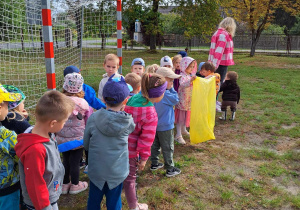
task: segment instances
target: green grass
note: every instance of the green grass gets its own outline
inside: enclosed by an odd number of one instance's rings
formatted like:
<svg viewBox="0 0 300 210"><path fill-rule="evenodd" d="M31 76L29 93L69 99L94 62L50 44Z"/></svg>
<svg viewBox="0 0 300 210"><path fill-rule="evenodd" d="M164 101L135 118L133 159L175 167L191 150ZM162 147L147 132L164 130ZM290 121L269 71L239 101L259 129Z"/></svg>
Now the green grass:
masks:
<svg viewBox="0 0 300 210"><path fill-rule="evenodd" d="M250 57L246 54L234 54L235 65L227 68L231 71L236 71L239 75L238 83L241 89L241 99L237 109L236 120L221 122L216 120L215 130L216 140L211 141L192 146L189 144L189 140L186 136L187 146L175 144L174 157L175 166L182 170L181 175L171 178L165 178L165 170L161 169L151 173L149 169L151 163L147 163L145 170L139 173L138 184L138 201L148 203L150 209L180 209L184 210L197 209L300 209L300 170L299 166L300 158L300 125L300 102L299 91L300 71L299 58L267 56L258 54L254 57ZM18 65L13 65L19 53L15 52L9 61L0 60L1 79L9 83L14 79L12 72L23 76L19 81L29 94L38 90L31 84L42 84L40 75L44 74L43 61L38 65L26 65L26 62L34 57L28 57L18 60ZM84 49L83 54L82 74L86 83L98 90L99 82L104 71L102 65L104 54L116 51L114 50L95 53L94 49ZM159 62L161 57L165 55L174 56L176 51L160 51L153 53L146 51L127 51L123 50L123 75L130 71L130 65L133 58L143 57L147 65ZM88 190L77 195L61 195L59 202L60 209L85 209L88 197ZM58 74L58 87L61 88L62 74L63 68L67 65L78 62L72 58L63 57L68 52L60 49L56 63L56 70ZM192 52L188 54L199 62L207 60L207 53ZM29 73L32 67L32 72L39 73L32 77L28 76L32 82L27 84L24 72ZM122 194L123 209L127 210L128 206L124 194ZM88 176L81 174L80 180L88 181ZM217 112L216 119L221 116ZM106 208L103 201L102 207ZM4 73L9 70L9 74ZM37 94L35 98L41 96Z"/></svg>

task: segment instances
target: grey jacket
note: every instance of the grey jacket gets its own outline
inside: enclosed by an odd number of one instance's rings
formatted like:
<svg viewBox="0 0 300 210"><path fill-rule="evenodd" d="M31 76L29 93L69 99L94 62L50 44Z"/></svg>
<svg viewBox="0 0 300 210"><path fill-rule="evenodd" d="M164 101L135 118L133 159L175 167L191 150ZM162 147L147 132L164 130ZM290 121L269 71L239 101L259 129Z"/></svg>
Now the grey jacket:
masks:
<svg viewBox="0 0 300 210"><path fill-rule="evenodd" d="M131 115L124 112L117 112L101 109L91 115L87 122L84 134L84 148L89 151L89 162L88 175L90 179L101 191L106 181L110 190L115 188L125 180L129 173L128 135L135 130L135 124Z"/></svg>
<svg viewBox="0 0 300 210"><path fill-rule="evenodd" d="M63 178L65 171L57 147L57 143L53 134L51 137L47 138L42 137L36 134L28 133L18 134L18 142L15 147L16 154L19 158L19 169L22 192L25 204L36 207L34 209L41 209L45 210L52 209L51 204L55 203L59 198L62 191ZM25 132L27 132L28 128Z"/></svg>

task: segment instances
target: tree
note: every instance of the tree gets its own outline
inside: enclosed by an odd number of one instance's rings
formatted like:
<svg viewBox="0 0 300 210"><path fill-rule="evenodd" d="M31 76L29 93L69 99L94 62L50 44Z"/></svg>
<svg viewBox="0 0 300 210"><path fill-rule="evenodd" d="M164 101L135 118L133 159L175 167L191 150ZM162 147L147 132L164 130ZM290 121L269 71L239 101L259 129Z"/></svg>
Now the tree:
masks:
<svg viewBox="0 0 300 210"><path fill-rule="evenodd" d="M20 0L10 1L12 0L0 0L0 14L1 12L0 19L0 40L7 41L11 39L12 37L16 37L15 35L17 34L21 34L20 24L23 28L26 28L27 24L26 20L25 19L26 15L25 10L26 12L26 5L24 1ZM11 32L15 34L12 36Z"/></svg>
<svg viewBox="0 0 300 210"><path fill-rule="evenodd" d="M96 5L94 4L90 4L86 6L84 10L85 14L88 14L83 18L85 18L84 31L89 35L93 35L95 32L97 37L101 37L101 49L105 49L106 38L111 35L114 31L111 30L111 25L115 26L117 24L116 23L115 19L109 19L108 17L115 13L116 10L115 5L111 4L111 2L107 1L99 1Z"/></svg>
<svg viewBox="0 0 300 210"><path fill-rule="evenodd" d="M258 41L263 30L271 23L274 18L274 14L277 9L281 8L288 13L292 15L296 15L300 8L300 0L225 0L227 1L222 1L222 5L226 11L227 15L231 16L237 20L237 21L241 21L246 22L251 32L252 39L251 46L250 56L254 56L255 52L256 45Z"/></svg>
<svg viewBox="0 0 300 210"><path fill-rule="evenodd" d="M125 0L123 1L122 2L122 10L123 8L122 17L122 24L124 28L125 28L130 39L133 39L134 36L135 26L136 19L141 20L141 17L144 17L145 10L144 9L141 2L133 0Z"/></svg>
<svg viewBox="0 0 300 210"><path fill-rule="evenodd" d="M296 23L295 24L291 29L291 33L294 35L300 35L300 16L297 16L296 19Z"/></svg>
<svg viewBox="0 0 300 210"><path fill-rule="evenodd" d="M161 31L161 26L159 17L160 15L158 11L159 4L160 5L161 5L165 4L164 0L142 0L138 1L130 0L127 0L123 1L123 19L125 27L131 36L133 37L134 25L136 19L139 19L142 24L142 31L144 38L149 36L149 40L145 40L149 42L151 51L156 49L156 38Z"/></svg>
<svg viewBox="0 0 300 210"><path fill-rule="evenodd" d="M170 13L168 14L161 14L160 16L160 20L162 27L162 29L163 33L168 34L183 34L185 29L186 28L181 27L180 20L181 22L181 16L178 14L174 13Z"/></svg>
<svg viewBox="0 0 300 210"><path fill-rule="evenodd" d="M77 47L80 48L81 42L81 32L82 34L81 27L81 7L78 7L79 4L80 6L80 0L66 0L66 4L67 4L69 8L68 12L73 19L75 19L76 28L77 32Z"/></svg>
<svg viewBox="0 0 300 210"><path fill-rule="evenodd" d="M194 36L198 36L204 38L208 35L212 34L221 18L218 10L219 8L219 0L180 0L179 5L175 11L176 12L181 15L181 20L179 23L180 27L184 28L184 35L189 41L189 46L191 46L191 40Z"/></svg>
<svg viewBox="0 0 300 210"><path fill-rule="evenodd" d="M276 10L275 15L274 22L280 26L284 28L284 30L283 31L287 38L287 53L289 54L291 50L291 28L295 25L296 21L296 17L294 16L293 16L281 8Z"/></svg>

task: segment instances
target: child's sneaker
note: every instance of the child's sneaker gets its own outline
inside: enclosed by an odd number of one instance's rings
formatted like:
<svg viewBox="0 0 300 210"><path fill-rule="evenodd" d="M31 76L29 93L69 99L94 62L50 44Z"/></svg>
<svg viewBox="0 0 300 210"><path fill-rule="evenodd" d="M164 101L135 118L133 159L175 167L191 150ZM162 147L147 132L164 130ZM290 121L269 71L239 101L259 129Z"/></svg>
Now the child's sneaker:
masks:
<svg viewBox="0 0 300 210"><path fill-rule="evenodd" d="M163 168L164 164L163 163L159 163L157 164L151 164L150 170L153 171L157 170L161 168Z"/></svg>
<svg viewBox="0 0 300 210"><path fill-rule="evenodd" d="M85 160L83 158L82 161L80 163L80 169L84 168L86 165L85 164Z"/></svg>
<svg viewBox="0 0 300 210"><path fill-rule="evenodd" d="M190 136L190 134L186 129L186 128L182 130L182 134L185 135Z"/></svg>
<svg viewBox="0 0 300 210"><path fill-rule="evenodd" d="M222 111L222 117L219 117L220 120L224 120L225 122L227 115L226 117L226 112L228 111Z"/></svg>
<svg viewBox="0 0 300 210"><path fill-rule="evenodd" d="M174 166L171 170L167 170L166 175L168 177L172 177L177 175L181 173L181 170L175 167Z"/></svg>
<svg viewBox="0 0 300 210"><path fill-rule="evenodd" d="M136 209L141 210L148 210L148 205L143 203L138 203L138 205Z"/></svg>
<svg viewBox="0 0 300 210"><path fill-rule="evenodd" d="M88 184L87 182L83 182L79 181L78 185L76 185L72 184L69 191L69 194L77 194L87 189L88 188Z"/></svg>
<svg viewBox="0 0 300 210"><path fill-rule="evenodd" d="M186 144L186 143L182 136L177 136L176 138L175 136L175 141L176 141L180 144Z"/></svg>
<svg viewBox="0 0 300 210"><path fill-rule="evenodd" d="M88 166L87 164L83 172L86 174L88 174Z"/></svg>
<svg viewBox="0 0 300 210"><path fill-rule="evenodd" d="M69 191L71 186L71 182L67 184L63 184L62 187L62 194L67 194Z"/></svg>

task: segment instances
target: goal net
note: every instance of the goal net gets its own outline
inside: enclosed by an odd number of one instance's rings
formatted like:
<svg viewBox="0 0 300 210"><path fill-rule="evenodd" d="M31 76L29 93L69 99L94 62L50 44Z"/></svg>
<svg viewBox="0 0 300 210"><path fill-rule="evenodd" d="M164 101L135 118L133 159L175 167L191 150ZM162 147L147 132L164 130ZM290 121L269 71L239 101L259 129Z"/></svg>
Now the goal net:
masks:
<svg viewBox="0 0 300 210"><path fill-rule="evenodd" d="M110 52L117 53L116 47L117 43L116 34L116 7L117 2L114 0L50 0L52 16L52 31L54 50L54 56L57 90L61 90L63 81L63 72L64 68L70 65L74 65L80 68L86 83L98 90L98 85L104 72L102 66L105 54ZM0 82L3 84L11 84L21 89L26 94L26 107L30 108L35 106L37 101L43 93L47 90L47 86L42 24L41 5L41 0L0 0Z"/></svg>

